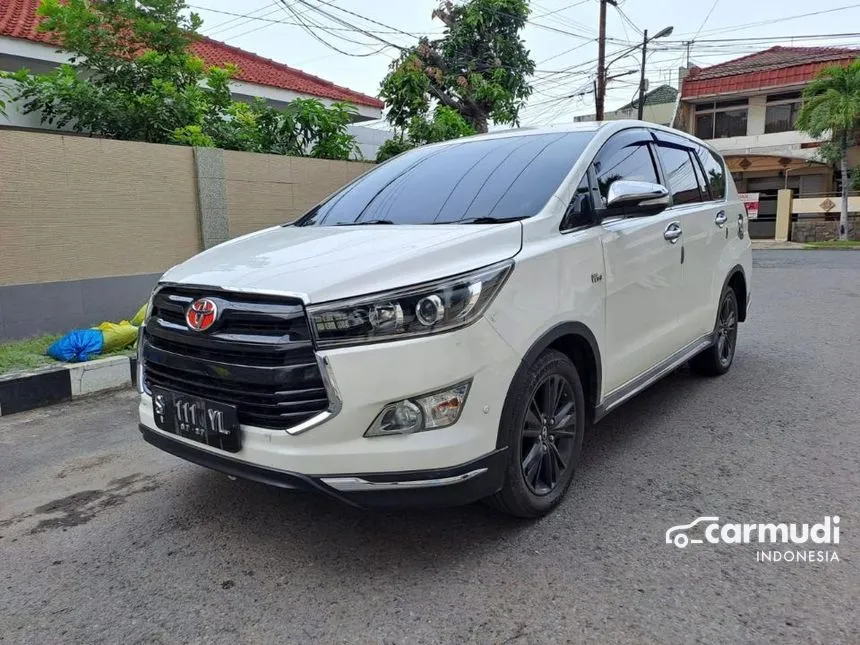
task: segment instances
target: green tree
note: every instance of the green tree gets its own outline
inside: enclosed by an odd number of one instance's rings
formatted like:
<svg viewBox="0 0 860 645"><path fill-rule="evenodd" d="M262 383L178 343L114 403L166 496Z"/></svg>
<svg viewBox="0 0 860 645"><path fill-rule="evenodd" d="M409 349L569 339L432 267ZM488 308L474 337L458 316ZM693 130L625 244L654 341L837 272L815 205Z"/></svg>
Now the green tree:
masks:
<svg viewBox="0 0 860 645"><path fill-rule="evenodd" d="M202 21L182 0L114 0L96 3L85 0L42 0L38 12L42 19L39 28L54 35L59 45L71 54L70 62L47 74L32 75L25 69L9 76L18 82L13 98L21 102L24 113L39 112L43 123L112 138L160 143L223 147L228 149L345 159L356 147L346 128L355 109L343 103L327 108L315 99L298 99L279 112L261 100L248 104L234 101L229 84L236 67L208 67L189 51Z"/></svg>
<svg viewBox="0 0 860 645"><path fill-rule="evenodd" d="M831 66L823 69L804 91L804 104L797 118L797 128L815 137L829 136L829 144L838 151L842 188L839 234L839 239L847 239L848 192L850 188L849 171L847 157L848 150L854 143L860 131L860 57L847 66Z"/></svg>
<svg viewBox="0 0 860 645"><path fill-rule="evenodd" d="M377 161L381 162L414 147L475 134L474 128L469 124L454 110L444 105L437 105L433 112L432 119L419 116L414 117L405 130L401 130L398 135L383 144L377 154Z"/></svg>
<svg viewBox="0 0 860 645"><path fill-rule="evenodd" d="M517 124L519 112L532 91L527 79L534 73L534 64L519 34L524 27L529 11L528 0L469 0L461 5L445 0L432 14L445 24L444 35L439 40L420 39L417 46L404 50L382 82L380 95L388 104L388 120L396 128L408 132L415 141L422 128L433 129L441 119L450 128L455 114L476 132L487 132L489 120L503 124ZM437 105L449 108L450 112L442 115L435 109ZM461 123L452 128L451 133L466 131ZM416 119L426 124L416 126Z"/></svg>

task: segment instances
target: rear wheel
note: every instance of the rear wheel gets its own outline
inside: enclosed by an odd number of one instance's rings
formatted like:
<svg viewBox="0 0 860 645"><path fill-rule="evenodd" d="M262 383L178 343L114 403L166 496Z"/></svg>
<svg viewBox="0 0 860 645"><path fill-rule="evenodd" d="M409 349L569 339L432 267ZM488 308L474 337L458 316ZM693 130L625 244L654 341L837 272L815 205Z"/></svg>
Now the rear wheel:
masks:
<svg viewBox="0 0 860 645"><path fill-rule="evenodd" d="M736 348L738 327L738 304L736 295L732 287L727 287L720 300L714 334L714 344L692 359L690 363L692 370L707 376L718 376L728 372L732 364Z"/></svg>
<svg viewBox="0 0 860 645"><path fill-rule="evenodd" d="M585 407L583 389L576 367L566 355L554 350L548 350L541 354L532 366L518 376L510 391L500 429L508 439L508 461L503 489L487 500L494 507L508 514L529 518L545 515L556 507L570 486L581 449L585 423Z"/></svg>

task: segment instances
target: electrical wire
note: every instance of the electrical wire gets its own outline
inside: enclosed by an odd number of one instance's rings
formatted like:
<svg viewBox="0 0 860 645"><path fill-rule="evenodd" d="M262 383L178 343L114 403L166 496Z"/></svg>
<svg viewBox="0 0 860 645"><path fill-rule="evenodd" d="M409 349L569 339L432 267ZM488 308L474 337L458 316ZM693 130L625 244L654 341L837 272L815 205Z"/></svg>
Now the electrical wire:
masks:
<svg viewBox="0 0 860 645"><path fill-rule="evenodd" d="M327 41L314 31L313 28L303 21L300 14L289 4L284 0L280 0L283 7L290 12L294 19L301 23L302 28L312 37L334 51L347 56L360 58L373 56L381 53L385 46L398 46L387 43L384 47L374 51L363 53L354 53L341 49ZM304 4L308 4L300 0L298 1ZM384 40L376 36L380 41ZM366 45L365 42L360 44Z"/></svg>

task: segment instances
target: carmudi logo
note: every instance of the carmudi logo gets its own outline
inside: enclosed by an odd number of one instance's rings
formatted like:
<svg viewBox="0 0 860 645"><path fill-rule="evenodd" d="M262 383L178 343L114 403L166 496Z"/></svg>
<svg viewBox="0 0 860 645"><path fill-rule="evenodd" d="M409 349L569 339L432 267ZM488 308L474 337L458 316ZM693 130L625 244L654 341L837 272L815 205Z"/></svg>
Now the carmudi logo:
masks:
<svg viewBox="0 0 860 645"><path fill-rule="evenodd" d="M808 523L721 523L717 516L702 516L689 523L671 527L666 531L665 542L681 549L693 544L745 544L768 545L756 552L756 560L760 562L839 562L837 551L831 547L839 544L839 515L824 517L822 522L812 524ZM778 549L779 545L805 546L805 549Z"/></svg>

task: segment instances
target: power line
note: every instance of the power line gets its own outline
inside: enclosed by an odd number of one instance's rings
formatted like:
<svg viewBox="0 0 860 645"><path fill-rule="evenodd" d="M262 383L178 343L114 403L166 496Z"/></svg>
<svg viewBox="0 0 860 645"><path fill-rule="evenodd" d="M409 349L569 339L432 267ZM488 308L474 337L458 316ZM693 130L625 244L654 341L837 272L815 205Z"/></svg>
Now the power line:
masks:
<svg viewBox="0 0 860 645"><path fill-rule="evenodd" d="M714 0L714 1L710 9L691 40L693 41L696 39L711 16L719 1L720 0Z"/></svg>
<svg viewBox="0 0 860 645"><path fill-rule="evenodd" d="M271 7L276 6L274 1L247 14L231 14L228 12L215 12L218 13L223 13L227 15L233 15L234 17L211 26L213 30L221 28L230 23L236 22L238 18L253 18L253 14L258 14L265 11ZM197 8L202 10L215 11L204 7L197 7L193 5L187 5L192 8Z"/></svg>
<svg viewBox="0 0 860 645"><path fill-rule="evenodd" d="M703 33L709 35L725 32L743 30L763 25L768 25L781 22L790 21L802 18L832 13L860 7L860 2L855 4L824 10L790 16L768 20L729 26L704 31Z"/></svg>
<svg viewBox="0 0 860 645"><path fill-rule="evenodd" d="M225 15L235 16L234 20L237 18L249 18L248 22L255 21L260 21L279 24L301 26L299 22L282 19L276 19L263 16L257 16L251 15L271 6L275 6L275 9L270 12L266 16L278 13L282 10L276 1L267 6L249 14L244 14L221 10L213 9L191 4L187 6L209 12ZM358 31L353 28L328 26L327 28L335 31ZM391 30L386 31L380 30L375 33L388 34L400 33L399 31ZM416 32L416 35L438 35L434 32ZM229 20L215 26L215 29L231 21ZM232 29L230 26L227 30Z"/></svg>
<svg viewBox="0 0 860 645"><path fill-rule="evenodd" d="M354 53L343 50L330 43L320 36L306 23L302 19L300 14L290 5L284 0L279 0L283 6L296 20L300 22L302 27L309 35L329 48L337 52L350 57L367 57L377 55L383 51L384 47L374 51L363 53ZM299 0L301 3L313 8L313 6ZM372 36L383 42L385 40L377 36ZM325 31L325 27L320 27L317 23L317 27ZM386 46L396 46L386 42ZM367 46L367 43L358 43ZM338 37L344 39L343 35Z"/></svg>

